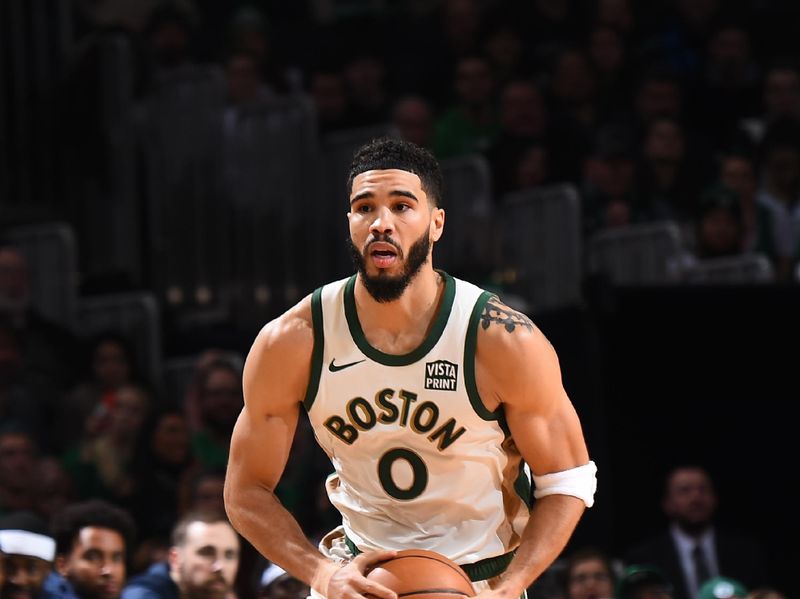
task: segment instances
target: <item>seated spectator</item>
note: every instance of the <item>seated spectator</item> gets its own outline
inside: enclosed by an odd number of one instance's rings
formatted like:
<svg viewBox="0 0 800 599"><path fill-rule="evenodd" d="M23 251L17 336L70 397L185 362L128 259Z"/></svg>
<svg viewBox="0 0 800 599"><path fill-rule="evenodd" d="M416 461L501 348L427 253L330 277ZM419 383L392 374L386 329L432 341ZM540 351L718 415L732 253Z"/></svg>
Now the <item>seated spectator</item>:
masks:
<svg viewBox="0 0 800 599"><path fill-rule="evenodd" d="M771 587L760 587L753 589L747 594L746 599L788 599L788 596L776 589Z"/></svg>
<svg viewBox="0 0 800 599"><path fill-rule="evenodd" d="M33 478L38 451L35 441L27 431L8 423L0 431L0 515L16 511L25 510L34 511L36 504Z"/></svg>
<svg viewBox="0 0 800 599"><path fill-rule="evenodd" d="M178 519L181 483L191 471L195 461L191 452L189 431L185 416L180 408L168 408L160 411L144 426L132 468L132 473L135 479L135 490L131 502L131 513L136 518L141 540L153 538L168 539L171 528Z"/></svg>
<svg viewBox="0 0 800 599"><path fill-rule="evenodd" d="M45 580L44 588L49 597L63 599L118 599L126 578L126 559L134 543L135 523L126 511L100 500L91 500L86 502L70 504L55 516L51 527L56 543L55 571Z"/></svg>
<svg viewBox="0 0 800 599"><path fill-rule="evenodd" d="M603 228L616 227L651 220L651 213L639 203L634 187L634 178L636 161L635 148L631 134L624 128L610 125L597 130L593 151L585 161L583 179L581 187L584 219L583 217L584 234L588 236Z"/></svg>
<svg viewBox="0 0 800 599"><path fill-rule="evenodd" d="M759 176L761 184L756 197L762 223L757 249L769 256L774 265L777 279L783 282L791 280L792 273L800 263L800 197L798 193L800 189L800 121L782 120L774 123L767 131L760 145Z"/></svg>
<svg viewBox="0 0 800 599"><path fill-rule="evenodd" d="M711 186L700 196L698 216L696 222L696 246L695 253L697 258L704 259L738 255L742 253L744 246L744 240L739 199L735 192L723 186Z"/></svg>
<svg viewBox="0 0 800 599"><path fill-rule="evenodd" d="M705 582L698 592L698 599L746 599L747 595L747 590L742 583L735 579L724 577L714 577Z"/></svg>
<svg viewBox="0 0 800 599"><path fill-rule="evenodd" d="M244 404L240 374L236 367L226 360L214 360L203 372L198 391L198 400L202 425L200 430L194 433L192 440L193 452L201 466L208 468L225 468L227 461L231 434L239 414Z"/></svg>
<svg viewBox="0 0 800 599"><path fill-rule="evenodd" d="M434 109L431 103L423 97L418 95L408 95L400 98L393 105L391 112L391 123L396 129L401 139L409 141L423 147L430 149L432 144L434 128Z"/></svg>
<svg viewBox="0 0 800 599"><path fill-rule="evenodd" d="M674 598L672 583L657 567L648 565L630 565L623 572L618 582L615 595L615 599L670 599Z"/></svg>
<svg viewBox="0 0 800 599"><path fill-rule="evenodd" d="M133 463L143 424L152 406L152 397L148 388L137 384L125 384L114 393L106 396L91 415L83 439L64 456L65 468L75 482L80 498L99 497L115 502L128 501L135 489L135 479L133 475Z"/></svg>
<svg viewBox="0 0 800 599"><path fill-rule="evenodd" d="M23 342L18 332L4 319L0 318L0 421L7 426L13 425L28 432L40 448L49 441L48 428L48 417L49 407L56 389L42 381L40 377L25 366L23 351Z"/></svg>
<svg viewBox="0 0 800 599"><path fill-rule="evenodd" d="M144 573L131 579L123 590L121 599L170 599L203 597L209 599L223 599L231 593L239 565L240 542L237 534L222 513L191 512L178 521L172 531L172 542L167 561L155 564Z"/></svg>
<svg viewBox="0 0 800 599"><path fill-rule="evenodd" d="M217 511L224 510L223 492L225 476L225 470L221 468L204 469L200 467L195 467L188 473L181 490L179 509L180 513L187 513L193 511Z"/></svg>
<svg viewBox="0 0 800 599"><path fill-rule="evenodd" d="M487 59L481 55L468 55L459 59L456 67L453 85L455 100L436 121L433 145L434 152L438 158L443 159L483 152L489 148L499 133L499 123L494 101L494 77L491 66Z"/></svg>
<svg viewBox="0 0 800 599"><path fill-rule="evenodd" d="M34 467L33 484L34 501L35 511L48 522L52 521L53 516L68 504L73 502L77 499L74 484L72 480L67 473L60 459L54 456L44 456L38 459Z"/></svg>
<svg viewBox="0 0 800 599"><path fill-rule="evenodd" d="M757 243L757 238L761 215L756 203L757 182L755 161L751 156L743 151L733 151L725 152L720 161L718 176L719 182L738 194L744 245L742 251L753 251Z"/></svg>
<svg viewBox="0 0 800 599"><path fill-rule="evenodd" d="M67 394L57 409L57 417L54 423L54 433L59 448L66 451L81 438L92 413L101 403L110 401L110 397L121 385L131 382L138 377L135 352L129 339L120 333L112 331L104 331L87 340L87 346L85 371L80 374L81 380Z"/></svg>
<svg viewBox="0 0 800 599"><path fill-rule="evenodd" d="M672 584L674 599L695 599L706 572L711 575L735 575L746 584L762 584L769 579L767 554L761 543L744 532L721 525L716 518L718 498L711 476L705 468L696 464L679 464L670 469L664 479L664 492L661 507L670 524L663 530L628 549L624 557L627 564L650 564L662 570Z"/></svg>
<svg viewBox="0 0 800 599"><path fill-rule="evenodd" d="M31 280L31 265L22 251L16 247L0 240L0 315L16 332L20 341L24 367L30 372L55 389L63 393L74 381L77 364L76 360L79 355L77 338L67 327L44 316L34 305L34 291Z"/></svg>
<svg viewBox="0 0 800 599"><path fill-rule="evenodd" d="M258 599L304 599L310 595L310 589L308 585L290 575L284 570L275 564L271 564L265 568L261 577L258 595Z"/></svg>
<svg viewBox="0 0 800 599"><path fill-rule="evenodd" d="M563 573L563 586L565 593L565 599L582 599L613 597L616 580L616 574L611 558L602 551L592 547L586 547L577 550L566 557Z"/></svg>
<svg viewBox="0 0 800 599"><path fill-rule="evenodd" d="M44 581L52 570L56 544L53 538L48 535L45 522L31 512L19 511L0 518L0 551L3 555L3 566L4 580L0 589L0 597L14 599L42 599L46 596L42 591Z"/></svg>
<svg viewBox="0 0 800 599"><path fill-rule="evenodd" d="M234 13L228 25L228 45L233 54L251 56L254 60L253 66L257 68L257 79L263 83L270 95L279 94L285 94L295 90L299 83L300 74L297 70L287 66L279 55L280 49L274 42L274 32L264 15L256 8L252 6L243 6Z"/></svg>

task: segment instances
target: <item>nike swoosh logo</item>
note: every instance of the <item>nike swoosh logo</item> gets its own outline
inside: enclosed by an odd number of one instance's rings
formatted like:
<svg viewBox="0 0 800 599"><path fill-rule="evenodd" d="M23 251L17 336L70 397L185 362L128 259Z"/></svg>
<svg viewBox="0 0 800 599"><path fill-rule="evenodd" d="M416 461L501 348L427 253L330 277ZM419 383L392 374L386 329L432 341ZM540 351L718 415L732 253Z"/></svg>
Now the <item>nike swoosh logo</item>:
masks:
<svg viewBox="0 0 800 599"><path fill-rule="evenodd" d="M329 372L337 372L366 361L366 359L361 359L363 360L356 361L349 363L338 365L335 364L335 358L329 363Z"/></svg>

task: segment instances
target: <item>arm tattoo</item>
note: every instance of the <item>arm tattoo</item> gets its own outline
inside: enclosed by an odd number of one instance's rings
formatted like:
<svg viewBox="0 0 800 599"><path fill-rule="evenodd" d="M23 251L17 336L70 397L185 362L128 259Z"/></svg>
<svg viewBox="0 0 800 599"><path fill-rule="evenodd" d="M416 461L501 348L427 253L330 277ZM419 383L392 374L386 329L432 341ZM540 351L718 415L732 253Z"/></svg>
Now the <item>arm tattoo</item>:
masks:
<svg viewBox="0 0 800 599"><path fill-rule="evenodd" d="M534 324L527 316L521 313L501 304L498 296L492 296L487 302L481 315L481 325L483 329L487 329L491 323L496 323L505 327L506 331L510 333L514 331L518 325L526 328L531 332L534 328Z"/></svg>

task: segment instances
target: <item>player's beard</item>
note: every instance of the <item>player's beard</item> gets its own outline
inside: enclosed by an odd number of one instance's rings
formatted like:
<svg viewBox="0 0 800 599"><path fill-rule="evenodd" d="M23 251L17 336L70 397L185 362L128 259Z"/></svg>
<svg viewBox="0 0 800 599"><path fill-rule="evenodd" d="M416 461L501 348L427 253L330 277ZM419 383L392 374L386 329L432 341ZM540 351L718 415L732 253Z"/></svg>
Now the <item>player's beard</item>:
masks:
<svg viewBox="0 0 800 599"><path fill-rule="evenodd" d="M369 251L369 243L362 252L354 245L351 238L347 237L347 245L353 261L369 294L378 302L383 303L391 302L399 299L405 290L419 272L423 265L427 262L431 244L427 228L421 237L411 245L401 274L392 276L381 270L374 277L367 274L365 254ZM374 237L370 243L378 241L392 244L397 249L399 260L404 258L402 250L397 243L386 234Z"/></svg>

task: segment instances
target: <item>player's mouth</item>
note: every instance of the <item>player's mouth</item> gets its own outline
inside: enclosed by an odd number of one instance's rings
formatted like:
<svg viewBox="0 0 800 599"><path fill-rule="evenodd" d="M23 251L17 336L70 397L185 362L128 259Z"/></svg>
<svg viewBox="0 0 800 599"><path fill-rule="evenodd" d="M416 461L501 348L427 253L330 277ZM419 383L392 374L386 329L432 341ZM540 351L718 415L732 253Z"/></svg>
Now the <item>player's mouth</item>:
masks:
<svg viewBox="0 0 800 599"><path fill-rule="evenodd" d="M387 268L393 265L398 259L398 253L396 248L389 243L381 242L375 242L370 245L368 252L369 256L373 263L378 268Z"/></svg>

